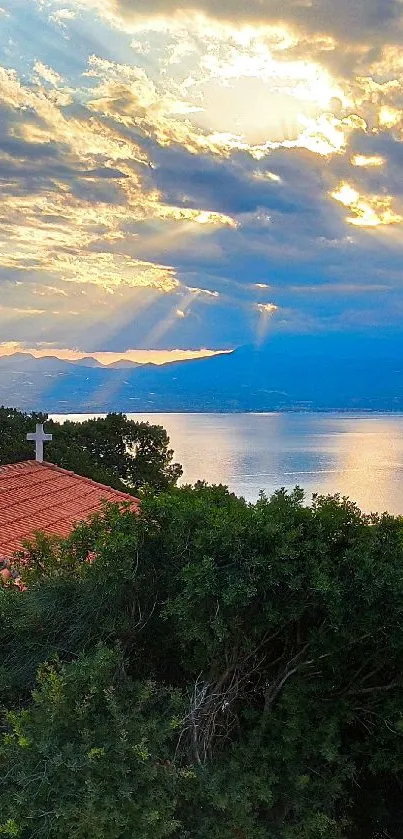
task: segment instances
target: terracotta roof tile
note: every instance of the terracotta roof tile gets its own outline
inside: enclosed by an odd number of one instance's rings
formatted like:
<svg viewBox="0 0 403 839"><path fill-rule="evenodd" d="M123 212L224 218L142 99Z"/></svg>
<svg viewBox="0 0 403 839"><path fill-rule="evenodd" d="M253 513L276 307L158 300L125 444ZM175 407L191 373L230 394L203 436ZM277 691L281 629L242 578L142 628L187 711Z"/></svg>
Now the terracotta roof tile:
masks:
<svg viewBox="0 0 403 839"><path fill-rule="evenodd" d="M94 513L101 510L104 502L117 503L129 503L135 511L140 507L138 499L51 464L28 461L0 467L0 560L11 558L15 552L21 549L24 541L31 538L38 531L63 537L68 536L76 524L87 519Z"/></svg>

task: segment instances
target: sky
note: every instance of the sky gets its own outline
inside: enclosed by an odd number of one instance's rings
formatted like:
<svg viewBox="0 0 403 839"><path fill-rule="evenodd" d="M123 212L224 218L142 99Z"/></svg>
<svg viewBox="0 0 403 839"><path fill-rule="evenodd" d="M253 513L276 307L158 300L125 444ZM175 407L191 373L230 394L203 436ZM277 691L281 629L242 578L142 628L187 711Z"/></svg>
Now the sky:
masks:
<svg viewBox="0 0 403 839"><path fill-rule="evenodd" d="M402 270L403 242L403 0L127 0L0 0L0 354L22 349L69 358L92 354L104 360L122 357L163 362L266 341L272 332L321 334L400 329L403 312Z"/></svg>

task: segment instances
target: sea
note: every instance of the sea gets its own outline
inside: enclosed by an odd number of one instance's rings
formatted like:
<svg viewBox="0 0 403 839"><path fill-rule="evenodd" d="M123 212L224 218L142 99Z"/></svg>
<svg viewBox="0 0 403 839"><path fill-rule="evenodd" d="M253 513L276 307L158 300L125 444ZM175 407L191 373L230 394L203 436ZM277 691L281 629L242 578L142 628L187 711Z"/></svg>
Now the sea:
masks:
<svg viewBox="0 0 403 839"><path fill-rule="evenodd" d="M249 413L245 414L193 413L128 414L130 418L164 426L169 435L175 458L183 467L182 483L193 483L198 480L227 485L231 490L249 501L256 501L261 490L268 495L280 487L291 489L298 485L304 489L306 502L310 503L313 493L345 495L357 503L364 512L388 512L403 515L403 414L299 413ZM95 415L52 415L55 420L83 420Z"/></svg>

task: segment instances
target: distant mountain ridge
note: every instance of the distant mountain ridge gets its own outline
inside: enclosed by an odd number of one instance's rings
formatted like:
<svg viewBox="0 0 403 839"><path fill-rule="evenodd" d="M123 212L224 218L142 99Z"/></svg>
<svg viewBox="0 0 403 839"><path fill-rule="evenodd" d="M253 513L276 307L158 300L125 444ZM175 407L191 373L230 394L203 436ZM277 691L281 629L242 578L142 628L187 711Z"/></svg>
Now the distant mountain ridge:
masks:
<svg viewBox="0 0 403 839"><path fill-rule="evenodd" d="M101 362L91 356L87 356L80 359L71 360L71 364L72 363L78 366L91 367L100 367L105 366Z"/></svg>
<svg viewBox="0 0 403 839"><path fill-rule="evenodd" d="M71 365L89 368L103 368L107 369L124 368L131 369L140 366L145 366L133 361L123 358L109 364L104 364L92 356L88 356L78 359L70 359L72 360L61 359L56 356L43 356L38 358L31 353L26 352L18 352L7 355L0 356L0 366L13 366L16 364L31 365L38 368L50 365L56 366Z"/></svg>
<svg viewBox="0 0 403 839"><path fill-rule="evenodd" d="M312 410L317 411L403 411L403 339L401 335L341 334L328 336L272 336L262 348L251 346L210 357L174 362L160 366L151 364L143 365L123 360L107 366L90 359L81 359L78 363L50 357L36 359L31 355L23 353L0 357L0 404L28 410L39 410L54 413L92 413L119 410L127 412L215 412Z"/></svg>

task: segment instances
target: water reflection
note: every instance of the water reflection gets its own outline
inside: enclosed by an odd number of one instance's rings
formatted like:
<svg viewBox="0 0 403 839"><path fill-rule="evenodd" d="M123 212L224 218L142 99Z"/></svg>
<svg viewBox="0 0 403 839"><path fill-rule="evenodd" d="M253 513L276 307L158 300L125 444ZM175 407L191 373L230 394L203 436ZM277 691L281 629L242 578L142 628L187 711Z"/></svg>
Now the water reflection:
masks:
<svg viewBox="0 0 403 839"><path fill-rule="evenodd" d="M365 512L388 510L393 513L403 513L403 415L289 414L132 414L133 419L145 420L163 425L169 433L176 457L184 466L183 482L193 482L201 478L213 483L225 483L234 491L251 501L256 499L261 488L269 494L281 485L292 489L297 483L306 490L308 501L314 492L327 493L338 493L352 497ZM84 419L82 415L72 416L71 419Z"/></svg>
<svg viewBox="0 0 403 839"><path fill-rule="evenodd" d="M335 429L329 439L328 446L333 448L337 465L337 476L341 492L358 501L363 510L399 512L403 513L403 417L384 417L373 417L357 418L353 420L343 419L343 433L338 433ZM326 484L326 491L334 492L334 480Z"/></svg>

